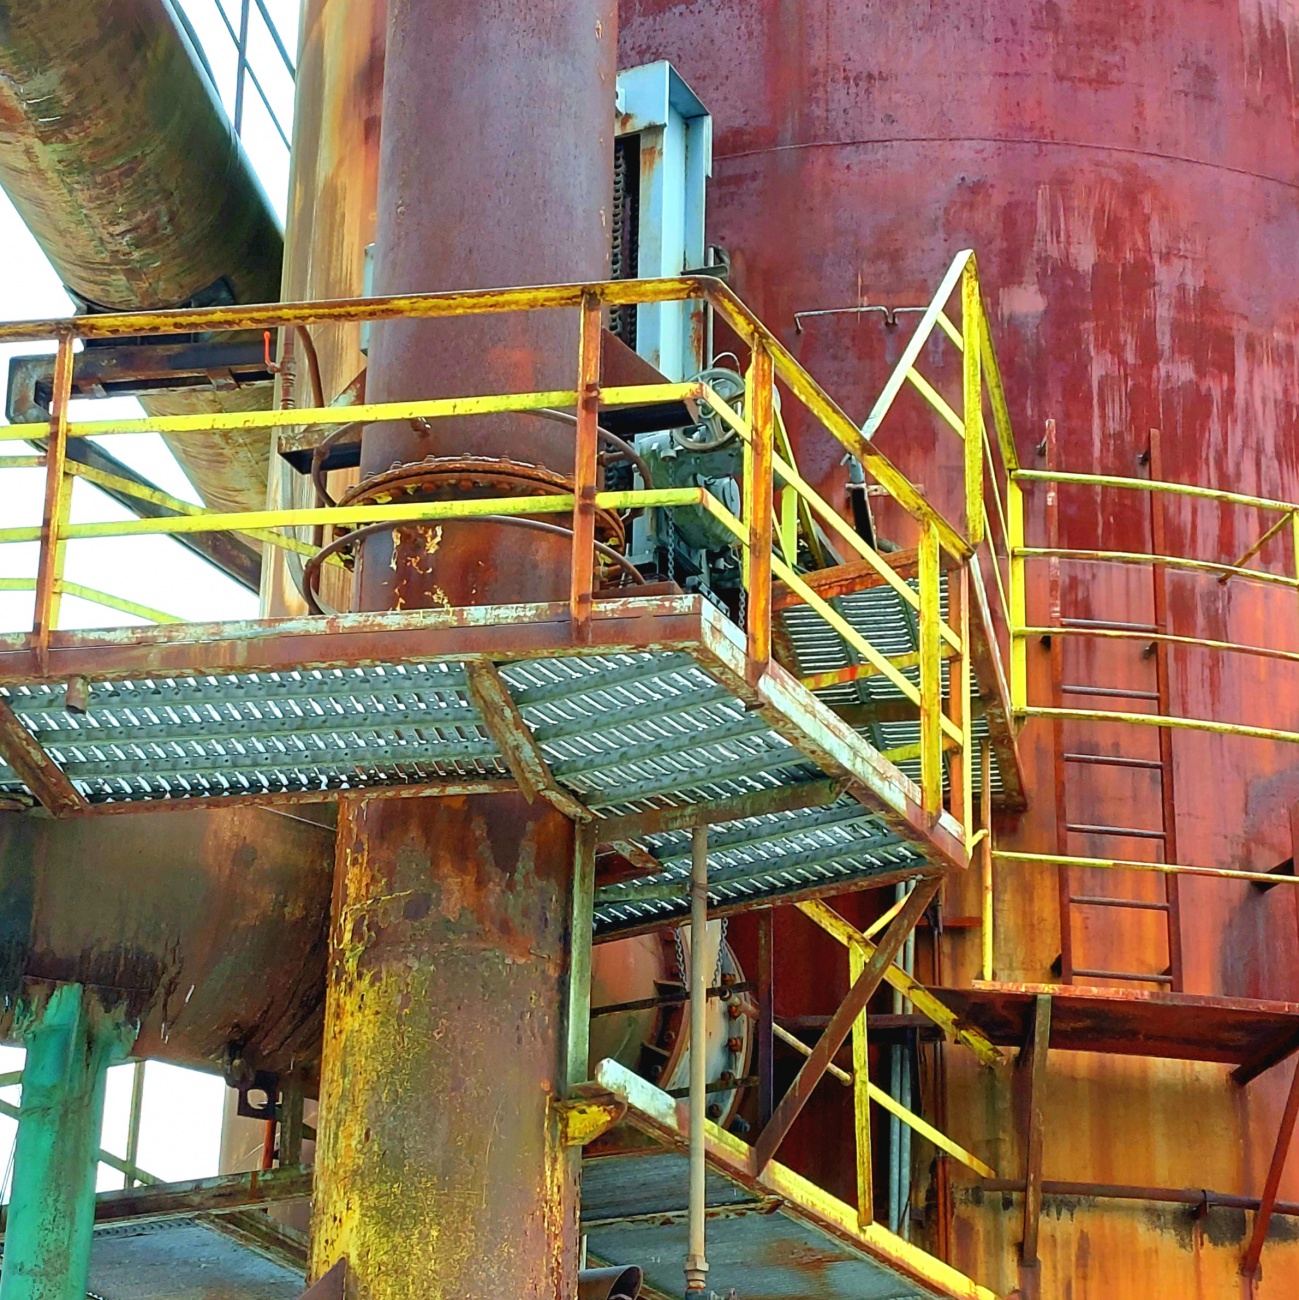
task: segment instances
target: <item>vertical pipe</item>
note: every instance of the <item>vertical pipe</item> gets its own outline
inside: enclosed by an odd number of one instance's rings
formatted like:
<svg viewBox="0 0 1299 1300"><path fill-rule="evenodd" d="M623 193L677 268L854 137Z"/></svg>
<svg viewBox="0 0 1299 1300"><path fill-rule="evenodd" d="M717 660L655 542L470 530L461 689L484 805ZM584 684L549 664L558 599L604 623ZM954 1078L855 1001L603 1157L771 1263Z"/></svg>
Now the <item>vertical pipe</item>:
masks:
<svg viewBox="0 0 1299 1300"><path fill-rule="evenodd" d="M14 1161L14 1185L8 1211L0 1285L0 1300L84 1300L87 1288L94 1215L95 1181L107 1066L125 1054L134 1033L106 1014L79 984L57 986L22 1035L26 1049L19 1122Z"/></svg>
<svg viewBox="0 0 1299 1300"><path fill-rule="evenodd" d="M692 834L691 882L690 1005L690 1088L688 1251L685 1266L686 1292L703 1292L708 1271L705 1240L705 1129L707 1098L707 911L708 829L706 824L695 827Z"/></svg>
<svg viewBox="0 0 1299 1300"><path fill-rule="evenodd" d="M581 1048L566 1033L573 898L574 826L550 807L501 796L346 801L340 810L313 1211L311 1277L348 1258L348 1290L367 1300L405 1300L412 1296L573 1296L578 1265L577 1164L560 1145L551 1109ZM376 294L603 280L608 275L617 10L613 0L536 0L528 4L390 0L384 64L374 283ZM362 610L487 606L571 597L569 540L482 521L372 534L359 557L353 605ZM371 337L366 397L379 401L574 387L573 318L562 311L375 323ZM360 446L363 479L409 465L423 495L462 495L460 479L440 478L425 458L487 458L485 496L501 495L505 482L531 492L535 466L568 477L574 468L574 433L563 425L517 414L369 425Z"/></svg>
<svg viewBox="0 0 1299 1300"><path fill-rule="evenodd" d="M125 1160L131 1172L126 1173L124 1186L128 1189L136 1185L137 1179L134 1172L138 1163L138 1152L142 1115L146 1062L138 1059L134 1064L132 1074L132 1090L130 1102Z"/></svg>
<svg viewBox="0 0 1299 1300"><path fill-rule="evenodd" d="M980 843L980 858L982 882L981 966L981 978L987 982L993 979L995 944L993 852L991 790L991 746L986 740L981 747L981 776L980 819L982 823L983 838Z"/></svg>
<svg viewBox="0 0 1299 1300"><path fill-rule="evenodd" d="M241 6L239 30L237 40L237 66L233 126L236 135L241 135L242 129L243 107L248 64L248 41L250 14L250 0L242 0Z"/></svg>

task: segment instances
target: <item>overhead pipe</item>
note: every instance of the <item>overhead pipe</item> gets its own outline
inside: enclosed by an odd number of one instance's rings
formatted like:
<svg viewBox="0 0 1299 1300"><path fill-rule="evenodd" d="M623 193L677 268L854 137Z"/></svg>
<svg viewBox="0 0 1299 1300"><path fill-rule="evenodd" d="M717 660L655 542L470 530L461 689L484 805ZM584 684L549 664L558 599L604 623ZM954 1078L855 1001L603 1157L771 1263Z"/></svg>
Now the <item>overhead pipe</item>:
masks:
<svg viewBox="0 0 1299 1300"><path fill-rule="evenodd" d="M279 296L283 241L273 211L230 124L198 51L168 0L0 0L0 183L81 310L125 310L172 307L192 303L275 301ZM219 510L257 509L265 503L270 441L256 430L170 438L168 444L204 501ZM214 388L142 399L150 415L258 409L270 401L265 388L235 387L221 392Z"/></svg>

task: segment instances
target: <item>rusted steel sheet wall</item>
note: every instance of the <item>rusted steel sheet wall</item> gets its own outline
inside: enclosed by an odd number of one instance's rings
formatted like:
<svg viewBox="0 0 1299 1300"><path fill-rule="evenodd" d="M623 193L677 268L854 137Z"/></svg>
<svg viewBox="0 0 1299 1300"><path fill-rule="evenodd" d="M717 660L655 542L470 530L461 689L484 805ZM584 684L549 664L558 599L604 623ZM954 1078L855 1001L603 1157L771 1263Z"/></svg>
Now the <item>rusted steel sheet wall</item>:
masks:
<svg viewBox="0 0 1299 1300"><path fill-rule="evenodd" d="M953 8L722 1L706 6L622 0L619 66L670 58L713 112L716 131L709 237L732 253L735 287L850 413L861 420L910 331L905 313L891 329L880 313L813 318L795 331L794 312L870 304L920 306L958 248L976 248L1025 465L1037 467L1044 420L1058 420L1061 467L1143 476L1150 428L1162 429L1162 477L1293 499L1299 494L1299 320L1289 280L1299 229L1295 184L1299 145L1292 57L1299 34L1294 11L1258 0L1035 5L979 3ZM1288 1065L1237 1092L1221 1068L1061 1057L1052 1060L1046 1177L1187 1185L1258 1194L1288 1081ZM1043 1224L1044 1295L1235 1294L1239 1243L1211 1222L1195 1232L1168 1229L1158 1213L1096 1206ZM1174 740L1178 852L1182 861L1267 868L1290 853L1286 808L1299 796L1299 769L1291 747L1178 733ZM1181 887L1187 991L1292 998L1299 990L1295 897L1289 892L1197 880ZM1299 726L1299 677L1292 668L1257 660L1212 661L1200 650L1172 654L1171 709L1187 715L1290 728ZM1294 595L1170 574L1169 619L1172 631L1295 648L1299 641ZM1006 866L998 870L998 978L1047 980L1061 944L1055 872ZM955 514L958 446L907 393L878 435L882 449ZM1168 955L1157 914L1112 911L1076 921L1077 964L1159 971ZM1158 791L1146 773L1068 772L1069 821L1158 829ZM1144 550L1151 544L1146 500L1076 492L1061 497L1063 544ZM1064 565L1064 614L1145 623L1153 613L1149 573ZM1002 847L1056 851L1055 762L1050 724L1030 723L1021 739L1033 808L998 829ZM1231 562L1268 524L1252 512L1168 505L1168 550ZM955 1263L976 1273L991 1259L1012 1283L1017 1216L958 1198ZM1064 681L1150 692L1153 674L1142 645L1067 647ZM952 1132L991 1153L1009 1140L1010 1122L953 1063ZM1156 733L1087 723L1068 731L1070 749L1154 757ZM844 501L838 447L803 440L802 468L831 501ZM1153 842L1109 836L1069 836L1074 853L1143 857ZM949 981L977 974L978 936L971 930L946 940ZM935 343L919 367L942 390L959 380L959 356ZM1050 704L1049 651L1031 645L1029 663L1033 702ZM1075 892L1146 895L1150 880L1076 879ZM1029 541L1046 544L1043 489L1029 493ZM977 914L977 882L949 890L949 912ZM1046 568L1033 570L1029 619L1047 616ZM1284 1263L1264 1254L1267 1294L1283 1295ZM1263 554L1267 568L1292 573L1284 539ZM1149 710L1150 702L1090 699L1074 705ZM1299 1197L1299 1160L1280 1194ZM907 543L898 520L882 514L885 531Z"/></svg>
<svg viewBox="0 0 1299 1300"><path fill-rule="evenodd" d="M124 310L178 305L224 277L238 302L273 301L278 291L282 243L276 220L192 46L165 0L112 0L88 5L75 0L15 0L0 7L0 182L69 289L96 306ZM267 439L255 432L173 440L173 449L207 504L219 509L257 509L265 500ZM256 395L236 391L149 400L153 414L250 409L261 402Z"/></svg>
<svg viewBox="0 0 1299 1300"><path fill-rule="evenodd" d="M136 1053L210 1069L222 1069L228 1045L240 1045L249 1067L288 1071L295 1064L314 1073L323 1017L323 972L334 838L331 825L266 809L244 808L212 811L144 813L114 819L111 829L93 819L47 820L16 813L0 813L0 982L9 1016L22 987L41 981L79 982L97 990L101 999L142 1023Z"/></svg>

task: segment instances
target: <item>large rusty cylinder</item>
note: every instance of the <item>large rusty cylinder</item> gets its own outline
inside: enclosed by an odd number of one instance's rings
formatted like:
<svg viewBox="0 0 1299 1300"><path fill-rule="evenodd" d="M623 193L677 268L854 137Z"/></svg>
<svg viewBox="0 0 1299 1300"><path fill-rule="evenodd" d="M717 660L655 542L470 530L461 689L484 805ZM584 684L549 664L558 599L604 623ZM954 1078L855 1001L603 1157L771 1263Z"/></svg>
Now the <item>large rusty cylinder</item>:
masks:
<svg viewBox="0 0 1299 1300"><path fill-rule="evenodd" d="M598 280L607 276L610 255L617 6L610 0L551 0L525 5L499 0L469 5L443 0L393 0L389 12L380 155L374 292L403 293ZM551 311L374 324L366 398L382 401L575 388L578 363L578 313ZM390 535L367 540L359 567L356 608L466 601L481 603L556 598L567 593L568 549L564 539L487 522L443 527L436 578L408 574L428 551L399 541L395 561ZM376 425L366 431L362 446L361 479L431 456L475 455L519 460L572 477L575 451L573 428L530 414L510 414ZM476 575L461 587L454 575L467 565ZM420 599L421 583L439 591L432 599Z"/></svg>
<svg viewBox="0 0 1299 1300"><path fill-rule="evenodd" d="M107 819L42 819L19 813L0 814L0 989L6 1009L0 1034L11 1036L14 1005L48 983L79 983L92 990L104 1006L140 1024L135 1053L222 1072L230 1059L240 1059L251 1069L315 1071L323 1017L323 977L334 832L303 814L248 807L213 811L143 812Z"/></svg>
<svg viewBox="0 0 1299 1300"><path fill-rule="evenodd" d="M510 794L466 799L348 800L340 809L327 996L310 1272L318 1278L341 1256L348 1259L348 1294L354 1300L426 1297L563 1296L576 1284L578 1244L574 1161L559 1146L550 1107L561 1085L566 1038L563 1013L570 921L573 830L563 815Z"/></svg>
<svg viewBox="0 0 1299 1300"><path fill-rule="evenodd" d="M0 183L70 292L90 307L127 310L178 306L207 293L246 304L278 299L283 242L276 219L189 38L164 0L0 0ZM261 431L171 439L172 449L207 505L224 510L261 508L265 500L269 441ZM264 392L238 389L220 393L206 391L146 400L151 415L251 409L267 404Z"/></svg>

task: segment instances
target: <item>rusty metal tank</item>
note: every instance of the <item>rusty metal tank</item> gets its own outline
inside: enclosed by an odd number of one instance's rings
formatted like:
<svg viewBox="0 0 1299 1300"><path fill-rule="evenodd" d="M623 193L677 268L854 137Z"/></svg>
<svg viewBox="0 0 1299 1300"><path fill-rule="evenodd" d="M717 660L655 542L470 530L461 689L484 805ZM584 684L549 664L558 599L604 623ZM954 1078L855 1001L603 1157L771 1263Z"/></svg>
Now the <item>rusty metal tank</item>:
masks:
<svg viewBox="0 0 1299 1300"><path fill-rule="evenodd" d="M278 292L283 245L277 221L192 43L167 0L108 0L88 5L72 0L8 0L0 6L0 183L67 287L84 308L126 310L183 305L191 301L273 302ZM256 431L171 440L172 449L206 503L218 509L258 509L264 504L268 452L265 434ZM150 398L145 407L154 414L253 409L265 403L262 391L237 389Z"/></svg>
<svg viewBox="0 0 1299 1300"><path fill-rule="evenodd" d="M1162 431L1160 477L1295 501L1299 488L1299 321L1290 268L1299 239L1299 135L1293 70L1299 15L1272 0L936 5L621 0L620 67L669 58L709 107L716 128L708 238L731 254L734 287L852 416L861 421L911 330L906 312L794 318L796 313L872 305L904 309L923 305L958 249L976 249L1024 464L1041 468L1044 421L1057 420L1060 468L1149 477L1150 429ZM1280 1070L1233 1098L1216 1068L1091 1059L1070 1067L1047 1119L1087 1141L1051 1139L1046 1177L1212 1186L1258 1195L1288 1080ZM1290 854L1286 807L1299 797L1292 750L1237 738L1177 733L1173 745L1179 861L1268 868ZM1218 1296L1237 1293L1240 1225L1218 1241L1103 1208L1062 1214L1051 1228L1042 1294ZM1294 898L1197 880L1180 888L1186 990L1198 993L1293 998L1299 989ZM1179 714L1283 727L1299 723L1299 678L1290 665L1212 661L1187 648L1170 655L1170 705ZM1168 621L1180 633L1293 648L1299 637L1292 598L1170 573ZM1061 933L1055 872L1006 866L998 871L999 979L1050 981ZM942 506L956 501L959 449L913 394L905 394L879 435L881 447ZM1148 502L1092 492L1061 496L1061 543L1118 550L1150 549ZM1159 795L1147 776L1098 771L1069 775L1069 821L1153 828ZM1064 566L1063 614L1139 624L1152 620L1150 573ZM997 830L1004 847L1056 852L1055 761L1048 723L1029 723L1021 737L1032 807ZM966 1198L957 1205L954 1262L1002 1290L1014 1285L1014 1227L1001 1209ZM1230 563L1267 527L1255 513L1168 505L1166 550ZM1099 915L1075 922L1092 964L1130 971L1160 954L1157 919L1135 912L1122 925ZM949 1093L949 1125L1016 1167L1009 1109L998 1112L985 1084L969 1079ZM1065 681L1149 692L1151 671L1139 645L1070 650ZM804 474L841 508L846 472L834 443L794 427ZM814 972L793 969L777 981L777 1013L796 1017L822 1011ZM955 931L943 941L947 981L977 975L977 931ZM959 357L935 344L919 367L940 389L956 381ZM1138 857L1131 838L1070 837L1076 853ZM1150 757L1156 737L1120 738L1112 727L1087 739ZM1030 645L1030 695L1050 689L1048 649ZM1028 496L1030 538L1046 545L1043 491ZM1034 571L1029 613L1046 616L1046 568ZM950 914L978 913L977 897L958 886L947 895ZM1190 1112L1220 1136L1202 1143L1183 1138ZM1279 1260L1258 1295L1288 1295ZM1294 1159L1280 1195L1299 1196ZM1289 573L1280 548L1264 564Z"/></svg>

